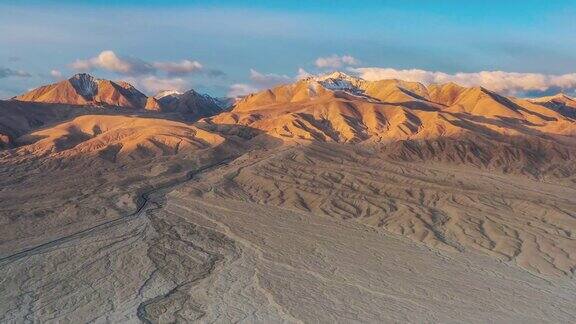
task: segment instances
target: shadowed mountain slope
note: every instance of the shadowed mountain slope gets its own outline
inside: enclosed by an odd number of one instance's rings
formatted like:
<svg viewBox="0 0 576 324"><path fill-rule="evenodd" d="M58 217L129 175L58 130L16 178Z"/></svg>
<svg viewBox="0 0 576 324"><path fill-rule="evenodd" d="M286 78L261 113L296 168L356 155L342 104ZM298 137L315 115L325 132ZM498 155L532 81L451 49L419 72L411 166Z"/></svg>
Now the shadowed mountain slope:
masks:
<svg viewBox="0 0 576 324"><path fill-rule="evenodd" d="M190 90L183 93L173 92L175 91L166 92L162 92L156 95L154 99L157 103L160 111L167 112L173 112L194 118L206 117L215 115L221 112L225 107L216 99L208 95L199 93L193 90Z"/></svg>
<svg viewBox="0 0 576 324"><path fill-rule="evenodd" d="M172 90L163 91L155 96L148 97L127 82L122 81L118 82L95 78L87 73L73 75L70 79L40 87L24 94L14 97L16 101L46 103L52 103L83 106L94 106L119 107L134 110L146 110L170 113L181 113L187 120L210 116L220 112L224 107L221 101L204 94L200 94L191 89L183 94Z"/></svg>
<svg viewBox="0 0 576 324"><path fill-rule="evenodd" d="M146 103L146 96L128 83L124 82L116 82L108 80L97 79L88 74L83 73L74 75L70 79L49 85L40 87L22 95L15 97L16 100L49 103L55 103L77 105L94 105L115 106L136 109L140 109L144 107Z"/></svg>
<svg viewBox="0 0 576 324"><path fill-rule="evenodd" d="M395 80L369 82L338 72L255 93L238 101L231 110L195 121L204 111L216 114L218 103L194 92L181 94L170 91L146 98L146 108L95 107L97 95L77 105L16 101L0 102L0 131L6 138L0 157L0 268L8 280L0 280L0 322L52 321L93 322L315 322L355 321L366 322L570 322L574 317L576 258L576 164L575 131L570 98L521 99L503 96L483 88L467 88L453 84L431 85ZM82 101L95 90L69 82L59 92Z"/></svg>
<svg viewBox="0 0 576 324"><path fill-rule="evenodd" d="M433 159L485 167L495 167L504 171L536 174L543 170L547 161L558 162L562 170L554 170L558 174L570 174L575 170L569 166L574 154L576 123L570 114L533 101L506 97L480 87L467 88L451 83L440 85L425 86L419 83L396 80L367 81L338 72L324 76L307 78L292 84L283 85L246 96L229 111L204 120L215 129L220 124L238 124L261 130L270 135L289 141L307 140L342 143L385 144L390 155L403 160L422 161Z"/></svg>
<svg viewBox="0 0 576 324"><path fill-rule="evenodd" d="M466 133L472 133L495 139L501 136L542 136L560 141L565 140L572 142L576 129L573 117L556 110L524 100L505 97L483 88L465 88L454 84L434 85L427 87L418 83L397 80L367 81L336 72L329 75L304 79L293 84L283 85L247 96L236 104L232 110L209 119L213 123L236 123L264 130L274 135L286 138L341 142L380 141L392 141L408 139L432 139L440 137L460 136Z"/></svg>

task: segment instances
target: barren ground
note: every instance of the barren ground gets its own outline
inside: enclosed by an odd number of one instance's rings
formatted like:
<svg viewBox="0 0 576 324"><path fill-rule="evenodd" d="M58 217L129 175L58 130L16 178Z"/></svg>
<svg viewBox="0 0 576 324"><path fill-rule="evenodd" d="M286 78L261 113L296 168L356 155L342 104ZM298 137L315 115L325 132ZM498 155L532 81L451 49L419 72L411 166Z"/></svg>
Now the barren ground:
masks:
<svg viewBox="0 0 576 324"><path fill-rule="evenodd" d="M65 231L48 231L31 240L7 240L3 242L0 287L0 322L185 322L195 320L202 322L572 322L576 318L575 303L573 223L576 212L574 189L570 184L531 180L521 177L463 167L445 167L439 164L403 163L378 158L378 152L352 146L319 144L256 149L231 162L195 173L191 180L151 193L140 211L132 215L138 204L127 205L109 217L70 221ZM85 187L91 198L79 199L79 205L100 210L118 202L118 195L104 195L87 181ZM60 183L83 184L86 179L58 172ZM142 172L146 182L135 182L150 190L161 180ZM208 164L198 161L182 166L173 176ZM53 206L50 200L37 199L38 210ZM14 195L26 188L13 184L4 186ZM212 162L225 160L226 154L215 154ZM115 184L112 168L105 184ZM167 169L176 158L170 158L162 165ZM119 191L128 192L135 187L121 187Z"/></svg>

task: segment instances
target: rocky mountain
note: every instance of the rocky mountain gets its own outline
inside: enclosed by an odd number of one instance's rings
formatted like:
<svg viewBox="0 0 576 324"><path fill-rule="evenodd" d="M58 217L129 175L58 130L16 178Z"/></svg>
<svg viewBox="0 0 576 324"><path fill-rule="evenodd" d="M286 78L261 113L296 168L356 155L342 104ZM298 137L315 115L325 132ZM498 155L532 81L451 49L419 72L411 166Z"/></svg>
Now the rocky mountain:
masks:
<svg viewBox="0 0 576 324"><path fill-rule="evenodd" d="M562 93L556 95L532 99L530 101L537 104L542 105L559 113L563 115L568 118L576 119L576 101L575 99L564 94Z"/></svg>
<svg viewBox="0 0 576 324"><path fill-rule="evenodd" d="M16 144L16 139L21 136L39 128L48 127L73 118L77 116L96 113L97 109L89 106L80 107L61 104L50 104L12 100L0 100L0 149L13 148Z"/></svg>
<svg viewBox="0 0 576 324"><path fill-rule="evenodd" d="M424 156L442 154L452 150L413 149L399 148L408 145L420 146L423 141L445 141L463 144L474 152L472 157L462 153L460 158L453 157L449 159L485 160L480 152L490 149L475 147L489 141L545 140L549 143L573 143L575 134L576 101L565 95L533 99L506 97L481 87L465 87L452 83L425 86L421 83L398 80L367 81L341 72L334 73L306 78L300 81L251 94L233 103L231 110L224 108L232 102L211 97L192 90L182 93L171 90L163 91L152 97L147 97L128 83L96 79L87 74L78 74L68 80L42 87L15 98L19 102L29 101L90 106L99 105L116 106L175 114L186 120L195 120L206 117L205 121L210 127L223 128L227 125L237 125L286 140L310 140L343 143L401 143L387 146L401 149L400 156ZM21 132L12 130L2 132L20 136ZM4 135L2 145L7 148L9 140ZM17 112L22 109L11 109Z"/></svg>
<svg viewBox="0 0 576 324"><path fill-rule="evenodd" d="M178 321L235 322L336 322L347 317L359 322L570 322L574 317L576 250L576 144L571 98L563 96L528 100L503 96L483 88L450 84L429 85L399 80L366 81L340 72L304 80L249 95L222 112L217 100L191 91L184 93L167 91L145 99L145 111L95 108L100 88L82 78L64 84L57 92L86 102L81 106L12 100L0 102L0 147L0 195L0 270L8 280L0 280L0 322L50 321L153 322ZM203 116L205 109L217 115L190 122L180 122L188 116Z"/></svg>
<svg viewBox="0 0 576 324"><path fill-rule="evenodd" d="M182 114L186 116L190 116L198 118L212 116L222 111L224 107L220 101L206 94L201 94L193 90L190 90L183 93L171 90L162 91L155 95L154 99L157 103L160 110L164 112L174 112Z"/></svg>
<svg viewBox="0 0 576 324"><path fill-rule="evenodd" d="M147 99L145 95L127 82L116 82L102 79L98 79L88 74L83 73L74 75L69 79L53 84L40 87L17 97L13 98L22 101L79 105L118 106L133 109L140 109L144 107Z"/></svg>
<svg viewBox="0 0 576 324"><path fill-rule="evenodd" d="M503 96L482 87L463 87L452 83L426 86L420 83L396 80L367 81L339 72L326 75L307 78L292 84L283 85L246 96L234 105L231 110L207 119L207 123L214 128L226 128L218 125L241 125L289 141L307 140L342 143L387 144L382 146L390 155L403 160L438 160L469 164L486 167L495 167L511 171L538 173L543 164L558 160L564 171L568 164L569 156L573 155L576 132L576 123L570 107L570 98L543 100L529 100Z"/></svg>
<svg viewBox="0 0 576 324"><path fill-rule="evenodd" d="M182 93L174 90L162 91L154 96L148 97L127 82L122 81L118 82L95 78L87 73L73 75L70 79L38 88L14 98L18 101L29 102L62 104L88 106L108 106L160 112L179 113L189 119L195 119L214 115L226 108L228 101L214 98L206 94L200 94L193 90Z"/></svg>
<svg viewBox="0 0 576 324"><path fill-rule="evenodd" d="M284 85L249 95L236 103L230 111L210 118L210 122L240 124L262 130L283 138L304 139L339 142L383 141L411 139L432 139L440 137L452 137L473 134L491 138L506 136L546 137L561 141L572 141L576 131L574 117L561 109L570 109L570 100L567 96L561 104L555 98L548 101L529 100L506 97L481 87L466 88L452 83L426 86L420 83L397 80L367 81L338 72L329 75L308 78L292 84Z"/></svg>

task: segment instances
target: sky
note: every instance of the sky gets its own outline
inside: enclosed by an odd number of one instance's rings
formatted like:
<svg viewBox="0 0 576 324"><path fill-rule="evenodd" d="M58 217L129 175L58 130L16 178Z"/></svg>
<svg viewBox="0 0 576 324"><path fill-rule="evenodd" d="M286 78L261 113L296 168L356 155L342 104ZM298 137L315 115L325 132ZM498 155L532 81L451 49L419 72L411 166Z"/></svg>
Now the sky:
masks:
<svg viewBox="0 0 576 324"><path fill-rule="evenodd" d="M44 84L56 82L79 72L87 72L97 77L130 82L149 95L164 89L186 90L191 88L217 96L235 96L295 80L304 76L339 70L368 79L399 78L426 83L454 81L466 85L479 85L511 95L526 96L548 95L560 91L574 95L576 88L576 1L451 1L447 0L425 1L299 1L169 1L86 1L26 1L0 0L0 98L8 98Z"/></svg>

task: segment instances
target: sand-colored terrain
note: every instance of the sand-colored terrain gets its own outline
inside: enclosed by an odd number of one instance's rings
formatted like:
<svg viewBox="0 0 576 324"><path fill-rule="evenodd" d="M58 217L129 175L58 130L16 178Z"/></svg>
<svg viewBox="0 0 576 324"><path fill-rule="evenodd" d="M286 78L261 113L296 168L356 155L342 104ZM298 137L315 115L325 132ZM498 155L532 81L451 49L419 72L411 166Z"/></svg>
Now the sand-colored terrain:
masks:
<svg viewBox="0 0 576 324"><path fill-rule="evenodd" d="M503 96L483 88L465 88L450 84L426 86L418 83L397 80L367 81L338 73L322 77L311 78L249 95L237 103L230 112L219 114L209 119L216 124L240 124L265 131L269 134L286 138L336 142L387 142L403 140L428 140L450 137L460 138L472 134L499 141L511 137L540 138L573 144L576 131L572 112L576 109L568 105L561 108L547 104L546 98L537 102Z"/></svg>
<svg viewBox="0 0 576 324"><path fill-rule="evenodd" d="M15 101L0 102L0 133L4 134L0 156L0 272L0 322L323 322L572 322L576 319L574 275L576 271L576 158L574 109L568 97L559 96L530 100L504 97L482 88L467 88L452 84L427 86L398 80L369 82L338 73L271 89L243 98L229 111L193 122L196 111L188 117L141 109L127 115L123 108L96 108L87 103L76 106Z"/></svg>
<svg viewBox="0 0 576 324"><path fill-rule="evenodd" d="M297 146L259 162L234 169L217 171L211 177L212 182L200 192L201 197L219 197L285 208L363 224L369 227L405 236L434 248L447 251L474 251L484 253L500 260L512 261L534 274L573 276L576 269L576 244L574 238L576 226L576 188L569 184L533 180L523 176L507 175L465 167L447 166L441 163L416 163L392 160L372 148L317 143L309 146Z"/></svg>
<svg viewBox="0 0 576 324"><path fill-rule="evenodd" d="M81 106L94 106L104 109L118 108L125 111L142 113L144 111L178 114L181 119L190 120L213 115L219 113L227 104L205 94L198 93L192 89L184 93L180 93L173 91L162 91L155 96L148 97L141 92L128 82L99 79L85 73L81 73L73 76L69 79L37 88L14 98L16 101Z"/></svg>
<svg viewBox="0 0 576 324"><path fill-rule="evenodd" d="M22 95L16 97L16 99L22 101L52 103L67 104L84 105L88 104L97 105L118 106L133 109L143 108L146 104L147 99L145 95L126 82L115 82L108 80L97 79L87 74L83 73L74 76L69 79L52 84L40 87Z"/></svg>
<svg viewBox="0 0 576 324"><path fill-rule="evenodd" d="M26 247L30 247L60 236L69 234L105 221L113 220L133 211L138 207L141 194L150 189L174 184L187 178L190 171L225 159L242 149L242 144L235 143L233 136L227 139L183 123L160 119L122 116L85 115L46 129L35 131L17 138L16 142L25 144L15 149L0 151L0 185L0 219L1 225L0 255L6 255Z"/></svg>
<svg viewBox="0 0 576 324"><path fill-rule="evenodd" d="M224 166L198 175L164 197L151 195L150 203L137 214L72 236L67 239L0 261L5 277L0 298L2 321L53 321L170 322L174 321L229 322L424 322L570 322L574 317L574 282L567 276L540 276L525 270L506 260L467 246L458 251L421 244L412 237L354 219L293 207L276 207L277 203L262 204L247 196L233 195L222 197L221 189L230 187L215 183L212 177L236 182L248 170L273 164L267 157L254 153ZM295 150L281 147L266 154L279 158ZM407 175L400 178L419 186L423 183ZM221 172L227 175L223 178L212 172Z"/></svg>

